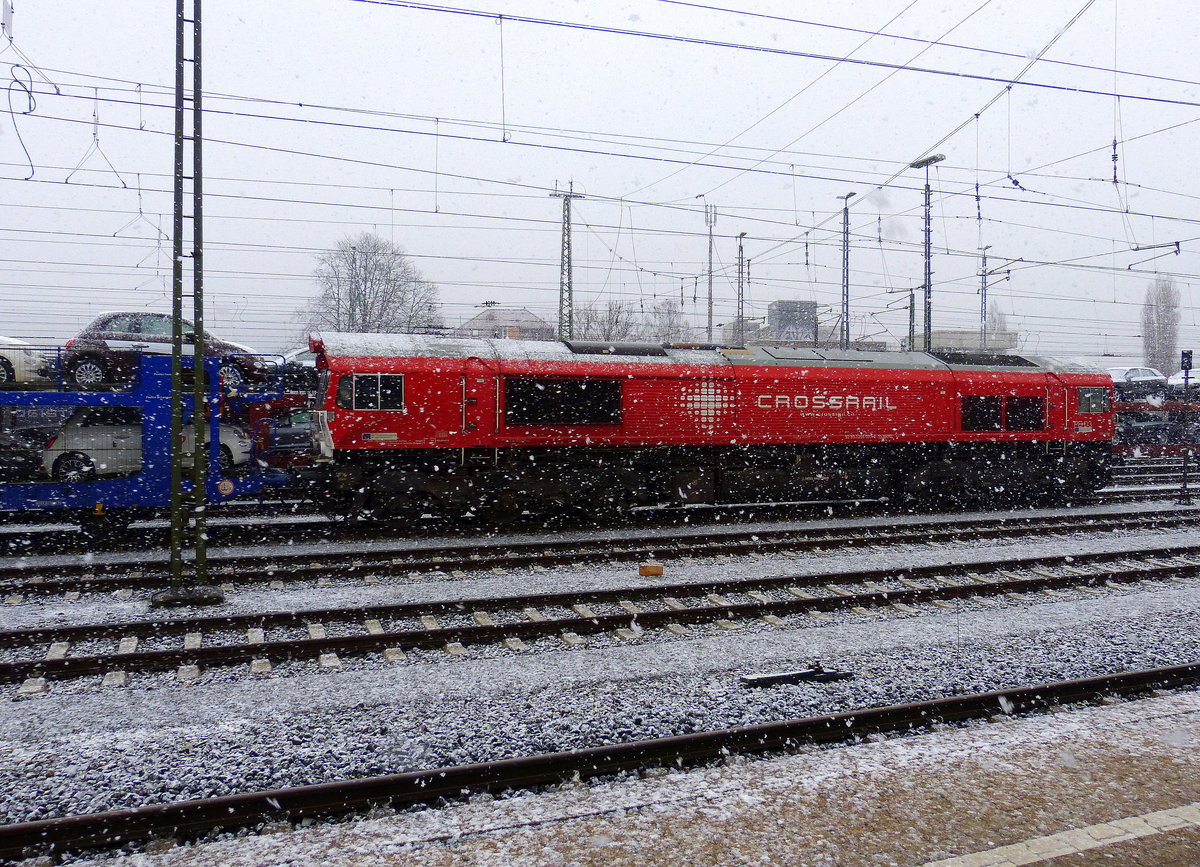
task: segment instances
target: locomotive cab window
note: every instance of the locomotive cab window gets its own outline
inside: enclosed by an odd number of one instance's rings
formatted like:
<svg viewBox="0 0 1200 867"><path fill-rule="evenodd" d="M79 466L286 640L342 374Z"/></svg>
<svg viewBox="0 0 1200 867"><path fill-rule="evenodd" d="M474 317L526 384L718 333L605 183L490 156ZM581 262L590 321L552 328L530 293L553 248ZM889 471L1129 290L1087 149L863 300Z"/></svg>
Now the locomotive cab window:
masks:
<svg viewBox="0 0 1200 867"><path fill-rule="evenodd" d="M335 402L336 406L343 409L388 410L404 410L404 374L346 374L340 379Z"/></svg>
<svg viewBox="0 0 1200 867"><path fill-rule="evenodd" d="M522 378L510 377L505 379L505 421L508 426L620 424L621 420L621 381L559 378Z"/></svg>
<svg viewBox="0 0 1200 867"><path fill-rule="evenodd" d="M1015 431L1030 431L1043 430L1045 426L1045 399L1041 397L1023 396L1010 396L1005 399L1005 429Z"/></svg>
<svg viewBox="0 0 1200 867"><path fill-rule="evenodd" d="M1081 387L1077 389L1078 412L1082 414L1099 413L1106 413L1110 411L1111 405L1109 390L1102 387Z"/></svg>
<svg viewBox="0 0 1200 867"><path fill-rule="evenodd" d="M963 396L962 401L962 430L967 431L990 431L1002 429L1002 398L994 396Z"/></svg>

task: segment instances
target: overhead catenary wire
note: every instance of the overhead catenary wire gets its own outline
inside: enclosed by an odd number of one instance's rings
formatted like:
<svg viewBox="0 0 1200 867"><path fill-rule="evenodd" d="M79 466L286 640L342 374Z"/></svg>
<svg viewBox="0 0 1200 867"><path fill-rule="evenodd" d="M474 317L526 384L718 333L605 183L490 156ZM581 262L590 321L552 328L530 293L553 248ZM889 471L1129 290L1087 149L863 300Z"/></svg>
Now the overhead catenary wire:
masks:
<svg viewBox="0 0 1200 867"><path fill-rule="evenodd" d="M892 69L880 79L845 102L839 107L819 121L811 125L781 148L774 152L773 156L789 149L848 110L861 100L898 74L902 70ZM993 0L983 0L983 2L953 24L942 34L942 38L953 32L989 5ZM706 194L710 194L734 181L748 170L744 169L707 191ZM909 59L909 64L927 51L932 46L926 45ZM892 23L916 4L910 3L888 23ZM759 161L750 167L754 168L763 163Z"/></svg>
<svg viewBox="0 0 1200 867"><path fill-rule="evenodd" d="M322 203L319 203L319 206L326 207L336 208L340 207L345 208L353 208L357 206L354 202L326 202ZM474 213L468 213L472 209L459 209L460 212L455 216L460 219L475 221L481 217L481 215ZM229 216L233 219L244 218L250 218L248 214L237 214ZM639 219L637 232L639 237L641 237L643 227L641 222ZM1011 199L1007 197L998 197L996 201L1018 201L1015 199ZM307 198L314 201L321 197L315 196L300 196L295 198ZM940 204L944 209L949 203L950 199L943 199ZM600 226L598 220L597 229L599 232L607 231ZM641 261L635 252L633 258L636 263ZM482 215L482 219L489 219L492 215ZM263 197L261 201L265 202L271 197ZM480 183L490 183L490 180L485 179ZM841 174L841 172L831 172L830 175ZM449 228L448 225L439 225L439 227L445 228ZM793 220L796 209L795 207L792 208L793 216ZM288 197L278 197L281 201ZM535 226L527 224L529 228L535 228ZM389 213L393 212L390 206L388 209ZM1045 227L1052 231L1054 227ZM618 221L618 232L620 229L620 224ZM943 219L946 219L947 215L943 215ZM692 233L680 233L686 235ZM437 209L435 204L435 214ZM653 229L653 226L651 226L647 227ZM141 125L140 120L139 122L139 128ZM392 204L389 200L389 206ZM433 225L436 223L432 223L429 225ZM1116 65L1114 61L1114 67ZM1114 86L1114 92L1116 89ZM436 170L435 172L435 178L436 176ZM652 261L651 259L646 261ZM898 187L899 188L905 188L903 187ZM124 165L122 165L123 169Z"/></svg>
<svg viewBox="0 0 1200 867"><path fill-rule="evenodd" d="M833 55L767 46L745 44L713 39L647 31L611 26L542 18L532 16L505 14L505 20L533 25L632 37L773 55L825 61L839 61L849 64L888 69L897 69L918 74L1020 86L1073 94L1106 97L1118 95L1106 90L1042 82L1014 81L1010 78L966 71L941 69L857 58L841 58ZM370 5L408 9L486 19L495 19L499 13L409 0L345 0ZM1122 98L1160 104L1200 107L1199 101L1139 94L1119 94ZM1088 0L1083 11L1095 1Z"/></svg>
<svg viewBox="0 0 1200 867"><path fill-rule="evenodd" d="M702 160L711 157L742 137L793 102L838 68L839 61L832 64L809 81L781 103L721 144L715 146L700 158ZM662 178L640 186L626 195L632 195L659 185L686 170L689 166L683 166ZM908 4L891 18L883 27L889 26L915 5L920 0L911 0ZM860 49L866 46L877 33L869 33L867 38L850 50L846 56L851 56ZM776 155L799 140L799 137L784 148L776 149L771 156ZM710 194L720 187L715 187L706 191L705 195Z"/></svg>
<svg viewBox="0 0 1200 867"><path fill-rule="evenodd" d="M349 164L391 169L420 174L427 174L432 170L422 167L406 166L341 155L333 155L271 145L260 144L210 137L207 141L211 144L262 150L271 153L279 153L345 162ZM1008 202L1040 204L1047 207L1076 209L1104 213L1118 213L1117 209L1110 206L1096 206L1086 207L1002 196L984 196L985 199ZM523 189L544 189L535 185L502 179L494 179L457 173L449 176L478 182L519 187ZM1200 224L1200 218L1191 218L1180 215L1158 214L1127 210L1122 212L1131 216L1148 217L1191 224ZM778 242L777 246L766 252L770 254L783 245L799 241L803 235L794 235ZM844 178L833 176L822 177L808 174L808 178L844 182ZM55 117L50 119L68 123L91 123L79 119ZM593 198L617 202L624 201L618 197L607 197L600 194L593 194ZM942 196L968 195L964 192L942 191ZM895 185L896 189L913 190L918 188L905 185ZM683 210L695 210L675 205L664 205ZM882 188L893 185L877 183L875 188ZM164 135L168 133L148 130L144 131ZM118 128L129 129L118 125L104 124ZM675 234L691 234L680 230ZM758 254L760 261L764 254Z"/></svg>
<svg viewBox="0 0 1200 867"><path fill-rule="evenodd" d="M658 3L703 10L729 13L740 17L794 24L834 31L877 36L894 41L911 42L936 47L966 51L979 54L1025 60L1027 54L980 46L960 44L908 35L889 33L879 30L874 31L844 25L800 19L784 16L767 14L744 9L734 9L684 0L653 0ZM1108 68L1074 61L1044 58L1041 62L1046 65L1101 72L1118 74L1126 76L1195 86L1200 82L1161 75L1119 69L1114 55L1113 68Z"/></svg>

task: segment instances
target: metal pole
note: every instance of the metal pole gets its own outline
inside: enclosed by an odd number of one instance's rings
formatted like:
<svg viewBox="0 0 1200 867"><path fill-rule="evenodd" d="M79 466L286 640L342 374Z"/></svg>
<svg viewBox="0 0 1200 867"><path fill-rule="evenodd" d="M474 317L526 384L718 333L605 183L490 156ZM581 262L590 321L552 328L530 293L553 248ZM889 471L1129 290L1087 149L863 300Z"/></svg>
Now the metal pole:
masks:
<svg viewBox="0 0 1200 867"><path fill-rule="evenodd" d="M182 457L180 445L182 430L182 347L183 245L184 63L185 0L176 0L176 40L173 214L172 269L172 342L170 420L170 582L173 589L181 589L183 576L183 541L186 519L182 485Z"/></svg>
<svg viewBox="0 0 1200 867"><path fill-rule="evenodd" d="M207 421L208 393L204 349L203 287L201 69L201 0L191 0L192 17L187 16L187 0L176 0L176 64L173 239L172 250L172 346L170 412L170 588L151 595L151 605L160 606L223 603L223 593L207 585L205 518L207 486ZM184 287L184 209L185 187L188 180L192 182L192 230L193 322L193 376L191 416L193 439L193 463L190 494L183 491L182 444L184 398L182 384L184 333L183 307ZM184 588L184 543L190 544L195 553L191 586ZM189 179L183 168L187 141L192 146L192 173ZM187 62L193 63L192 95L187 96L184 71ZM185 29L192 26L192 58L185 56ZM185 102L192 102L191 135L187 135Z"/></svg>
<svg viewBox="0 0 1200 867"><path fill-rule="evenodd" d="M931 214L931 191L929 167L945 159L943 154L935 154L910 163L910 168L925 170L924 226L924 351L929 352L932 348L932 275L931 262L932 250L931 241L932 237Z"/></svg>
<svg viewBox="0 0 1200 867"><path fill-rule="evenodd" d="M840 339L839 344L841 349L848 350L850 343L850 315L849 284L849 216L848 201L856 194L852 192L838 198L844 201L843 212L843 226L842 237L843 255L842 278L841 319Z"/></svg>
<svg viewBox="0 0 1200 867"><path fill-rule="evenodd" d="M1190 394L1190 372L1192 365L1192 350L1186 350L1181 353L1181 364L1184 374L1184 387L1183 434L1181 438L1185 440L1189 439L1188 409ZM1189 488L1189 468L1192 444L1184 441L1181 486L1177 504L1182 505L1192 505Z"/></svg>
<svg viewBox="0 0 1200 867"><path fill-rule="evenodd" d="M980 319L981 349L987 349L988 337L987 306L988 272L986 252L990 245L981 248L981 288Z"/></svg>
<svg viewBox="0 0 1200 867"><path fill-rule="evenodd" d="M349 268L349 287L346 298L346 316L345 331L353 333L359 330L356 314L356 303L360 303L364 293L364 289L360 281L357 253L358 253L356 245L350 245L351 254Z"/></svg>
<svg viewBox="0 0 1200 867"><path fill-rule="evenodd" d="M745 343L744 298L744 271L745 265L743 240L747 232L741 232L738 237L737 291L736 332L736 342L739 347L744 347Z"/></svg>
<svg viewBox="0 0 1200 867"><path fill-rule="evenodd" d="M916 329L916 301L915 290L910 289L909 296L909 322L908 351L915 351Z"/></svg>
<svg viewBox="0 0 1200 867"><path fill-rule="evenodd" d="M206 552L206 521L209 433L208 392L204 328L203 287L203 197L202 174L202 135L201 0L192 0L193 22L192 144L193 160L192 195L193 214L192 218L193 320L194 331L193 366L193 484L191 521L195 583L200 586L208 583Z"/></svg>
<svg viewBox="0 0 1200 867"><path fill-rule="evenodd" d="M713 231L716 221L716 206L705 204L705 220L708 231L707 284L707 304L706 341L711 344L713 340L714 299L713 290L713 262L714 242Z"/></svg>

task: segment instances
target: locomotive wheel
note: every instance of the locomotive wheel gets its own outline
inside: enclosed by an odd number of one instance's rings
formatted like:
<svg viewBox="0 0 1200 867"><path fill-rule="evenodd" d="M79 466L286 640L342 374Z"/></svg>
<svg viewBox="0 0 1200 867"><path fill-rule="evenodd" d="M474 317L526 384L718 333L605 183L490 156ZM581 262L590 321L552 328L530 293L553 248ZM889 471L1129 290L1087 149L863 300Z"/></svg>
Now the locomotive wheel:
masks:
<svg viewBox="0 0 1200 867"><path fill-rule="evenodd" d="M635 503L630 489L616 480L613 485L597 489L592 496L592 513L596 516L604 519L626 517L630 508Z"/></svg>
<svg viewBox="0 0 1200 867"><path fill-rule="evenodd" d="M518 519L524 509L524 505L516 493L510 490L503 490L489 498L477 511L488 524L503 524Z"/></svg>

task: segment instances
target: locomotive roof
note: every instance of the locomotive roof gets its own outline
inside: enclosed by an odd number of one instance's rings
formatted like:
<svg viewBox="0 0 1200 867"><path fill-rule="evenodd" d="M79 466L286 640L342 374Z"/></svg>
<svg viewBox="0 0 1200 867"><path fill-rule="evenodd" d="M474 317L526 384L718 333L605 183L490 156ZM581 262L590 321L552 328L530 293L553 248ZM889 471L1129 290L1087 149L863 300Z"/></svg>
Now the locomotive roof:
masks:
<svg viewBox="0 0 1200 867"><path fill-rule="evenodd" d="M1081 362L1026 355L982 351L884 352L812 347L752 346L747 348L676 346L660 344L600 341L550 341L452 337L434 335L325 332L313 335L314 351L318 341L327 357L418 357L481 358L518 361L580 361L618 363L709 365L720 364L762 366L954 370L1001 370L1013 372L1097 373L1097 369Z"/></svg>

